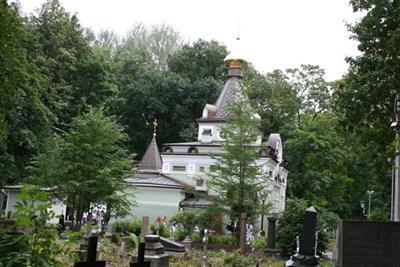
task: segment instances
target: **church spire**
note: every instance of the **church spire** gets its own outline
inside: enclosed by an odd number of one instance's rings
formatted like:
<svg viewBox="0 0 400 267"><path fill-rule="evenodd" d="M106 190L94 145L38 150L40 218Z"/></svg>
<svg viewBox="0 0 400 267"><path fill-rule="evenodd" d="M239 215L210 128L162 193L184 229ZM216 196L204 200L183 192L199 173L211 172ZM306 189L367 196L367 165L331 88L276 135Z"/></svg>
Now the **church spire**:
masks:
<svg viewBox="0 0 400 267"><path fill-rule="evenodd" d="M153 137L143 157L139 163L138 171L141 172L145 172L160 173L162 169L162 162L160 154L158 148L156 140L156 132L158 124L156 118L153 123Z"/></svg>
<svg viewBox="0 0 400 267"><path fill-rule="evenodd" d="M247 64L244 58L243 53L243 48L242 50L239 34L234 44L232 47L231 52L226 56L225 61L225 62L229 69L228 72L228 77L233 76L234 76L242 77L242 68Z"/></svg>

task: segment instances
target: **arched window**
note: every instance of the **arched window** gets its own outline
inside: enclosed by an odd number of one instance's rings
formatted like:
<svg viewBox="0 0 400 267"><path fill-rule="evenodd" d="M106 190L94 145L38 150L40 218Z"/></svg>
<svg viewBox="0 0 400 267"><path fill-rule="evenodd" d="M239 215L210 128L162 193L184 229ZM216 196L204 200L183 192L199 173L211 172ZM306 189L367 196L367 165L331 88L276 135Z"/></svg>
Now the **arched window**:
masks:
<svg viewBox="0 0 400 267"><path fill-rule="evenodd" d="M191 147L188 149L188 153L195 154L199 153L198 152L197 148L193 147Z"/></svg>
<svg viewBox="0 0 400 267"><path fill-rule="evenodd" d="M168 153L172 153L173 151L174 150L170 147L168 146L164 148L163 151L163 152Z"/></svg>

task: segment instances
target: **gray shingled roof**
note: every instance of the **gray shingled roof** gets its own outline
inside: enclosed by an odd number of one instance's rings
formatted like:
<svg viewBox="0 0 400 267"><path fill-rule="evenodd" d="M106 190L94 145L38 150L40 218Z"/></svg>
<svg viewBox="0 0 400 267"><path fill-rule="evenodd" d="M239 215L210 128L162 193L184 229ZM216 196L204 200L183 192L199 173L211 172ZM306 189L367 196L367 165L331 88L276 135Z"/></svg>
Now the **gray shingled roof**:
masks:
<svg viewBox="0 0 400 267"><path fill-rule="evenodd" d="M162 174L157 175L157 174L136 173L134 177L127 178L126 177L125 182L134 184L135 186L150 187L167 188L180 189L184 189L185 185L182 183L172 178Z"/></svg>
<svg viewBox="0 0 400 267"><path fill-rule="evenodd" d="M230 77L226 82L215 104L216 108L217 108L214 116L209 118L226 118L228 114L228 104L229 102L233 103L237 102L237 101L241 94L240 89L239 77Z"/></svg>
<svg viewBox="0 0 400 267"><path fill-rule="evenodd" d="M138 171L143 172L161 172L162 168L162 162L160 154L158 149L156 139L154 135L153 138L150 143L143 157L140 162L138 167Z"/></svg>

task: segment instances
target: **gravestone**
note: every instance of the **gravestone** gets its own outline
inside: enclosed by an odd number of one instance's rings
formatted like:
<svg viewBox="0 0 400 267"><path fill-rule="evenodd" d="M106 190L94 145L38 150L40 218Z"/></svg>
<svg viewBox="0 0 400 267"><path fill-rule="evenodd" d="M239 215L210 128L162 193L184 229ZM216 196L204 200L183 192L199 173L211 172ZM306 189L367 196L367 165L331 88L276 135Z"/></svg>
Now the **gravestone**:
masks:
<svg viewBox="0 0 400 267"><path fill-rule="evenodd" d="M285 267L319 267L319 258L316 254L316 230L317 216L317 212L312 206L306 209L305 214L302 234L300 235L298 253L292 256L290 260L286 261Z"/></svg>
<svg viewBox="0 0 400 267"><path fill-rule="evenodd" d="M334 267L373 267L377 266L382 267L387 267L400 266L400 258L399 254L400 250L400 223L398 222L361 221L347 220L343 220L339 222L337 238L336 250L334 254Z"/></svg>
<svg viewBox="0 0 400 267"><path fill-rule="evenodd" d="M96 259L97 249L98 237L94 235L90 236L89 236L88 242L87 253L87 260L85 261L76 262L74 263L74 267L105 267L106 265L106 261L97 261Z"/></svg>
<svg viewBox="0 0 400 267"><path fill-rule="evenodd" d="M185 246L172 240L166 238L160 237L160 241L163 246L164 246L164 250L167 252L180 253L185 253Z"/></svg>
<svg viewBox="0 0 400 267"><path fill-rule="evenodd" d="M141 242L138 247L138 249L137 262L134 262L130 263L130 267L150 267L150 261L146 261L144 260L145 250L145 243Z"/></svg>
<svg viewBox="0 0 400 267"><path fill-rule="evenodd" d="M153 267L168 267L169 265L169 255L165 253L163 245L160 242L160 237L157 235L146 235L145 240L145 253L144 258L146 261L150 261L150 266ZM132 263L137 263L138 261L138 256L136 255L132 257Z"/></svg>
<svg viewBox="0 0 400 267"><path fill-rule="evenodd" d="M277 218L273 217L268 217L268 221L267 244L267 248L270 249L275 249L276 231L276 224Z"/></svg>
<svg viewBox="0 0 400 267"><path fill-rule="evenodd" d="M144 237L150 233L150 229L149 218L148 216L143 216L142 219L142 223L140 236L144 238L146 238Z"/></svg>

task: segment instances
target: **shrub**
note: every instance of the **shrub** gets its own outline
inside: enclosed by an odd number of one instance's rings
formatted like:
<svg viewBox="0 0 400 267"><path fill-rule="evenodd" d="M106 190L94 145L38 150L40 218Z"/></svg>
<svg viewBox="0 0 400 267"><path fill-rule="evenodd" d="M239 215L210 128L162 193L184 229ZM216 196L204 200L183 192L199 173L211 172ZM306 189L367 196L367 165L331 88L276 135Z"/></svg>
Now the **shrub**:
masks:
<svg viewBox="0 0 400 267"><path fill-rule="evenodd" d="M51 206L50 202L46 193L42 191L38 188L33 186L23 186L19 198L21 201L16 204L15 208L16 210L14 214L17 226L24 230L18 235L7 233L2 229L0 229L0 266L64 266L58 257L68 257L72 259L73 255L70 251L73 242L72 235L62 245L56 240L57 236L56 226L50 226L46 223L54 217L54 213L48 211Z"/></svg>
<svg viewBox="0 0 400 267"><path fill-rule="evenodd" d="M115 221L113 225L113 232L115 232L122 233L120 232L129 233L133 233L136 235L140 235L141 229L141 222L138 220L133 220L131 221L125 220L121 221Z"/></svg>
<svg viewBox="0 0 400 267"><path fill-rule="evenodd" d="M292 255L295 253L296 247L296 237L300 235L303 229L304 214L307 207L307 202L303 199L288 199L285 211L283 213L279 221L277 232L277 245L282 251L285 256ZM329 241L328 236L326 232L323 228L327 223L324 219L324 213L327 213L324 209L316 207L318 211L317 219L318 218L317 224L318 238L318 249L317 253L320 255L327 249L327 245ZM329 217L332 218L331 214Z"/></svg>
<svg viewBox="0 0 400 267"><path fill-rule="evenodd" d="M189 234L185 229L181 228L177 228L174 234L174 236L175 240L179 240L180 241L184 240L187 235L189 235Z"/></svg>
<svg viewBox="0 0 400 267"><path fill-rule="evenodd" d="M170 234L168 228L166 224L163 223L159 225L159 235L162 237L166 238L170 237ZM151 226L151 232L152 230L153 234L156 234L157 232L157 225L156 223L152 223Z"/></svg>
<svg viewBox="0 0 400 267"><path fill-rule="evenodd" d="M266 248L267 246L267 242L266 237L262 236L256 236L258 237L254 237L250 242L250 246L254 247L255 248Z"/></svg>
<svg viewBox="0 0 400 267"><path fill-rule="evenodd" d="M254 266L255 264L251 258L245 256L241 256L238 251L230 253L225 253L218 259L214 262L213 266L220 267L245 267Z"/></svg>
<svg viewBox="0 0 400 267"><path fill-rule="evenodd" d="M213 243L227 245L234 245L236 242L236 237L231 235L211 235L209 238L209 243Z"/></svg>

